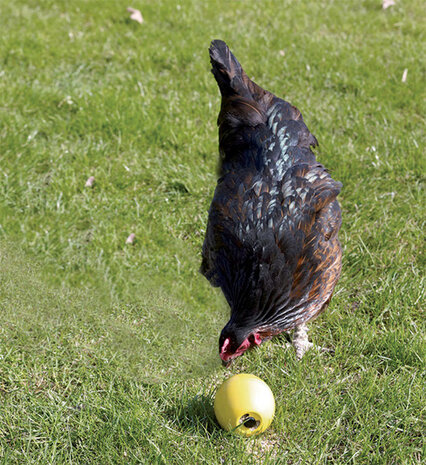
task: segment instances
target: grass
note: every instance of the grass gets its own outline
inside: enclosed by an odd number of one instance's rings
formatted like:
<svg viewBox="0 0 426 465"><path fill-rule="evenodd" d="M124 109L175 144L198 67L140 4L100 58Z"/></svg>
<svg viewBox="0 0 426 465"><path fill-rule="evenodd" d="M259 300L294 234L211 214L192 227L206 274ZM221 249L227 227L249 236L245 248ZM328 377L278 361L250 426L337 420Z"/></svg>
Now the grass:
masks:
<svg viewBox="0 0 426 465"><path fill-rule="evenodd" d="M0 291L0 464L124 463L282 463L415 464L424 461L424 290L424 90L424 9L421 1L401 1L384 12L377 0L228 2L136 2L146 21L141 25L129 20L125 1L0 1ZM261 85L297 105L320 144L317 156L345 186L342 193L344 262L343 273L330 308L311 327L311 337L317 344L335 348L335 356L312 351L299 363L279 338L243 356L227 372L217 363L217 337L228 316L225 301L197 272L209 204L216 182L218 90L209 70L207 48L213 37L226 40L249 73ZM211 409L216 386L232 373L244 371L258 375L270 385L277 399L277 413L270 430L257 439L244 440L219 430ZM124 244L131 231L137 235L134 246ZM83 187L91 174L95 177L94 188ZM407 81L400 81L407 68Z"/></svg>

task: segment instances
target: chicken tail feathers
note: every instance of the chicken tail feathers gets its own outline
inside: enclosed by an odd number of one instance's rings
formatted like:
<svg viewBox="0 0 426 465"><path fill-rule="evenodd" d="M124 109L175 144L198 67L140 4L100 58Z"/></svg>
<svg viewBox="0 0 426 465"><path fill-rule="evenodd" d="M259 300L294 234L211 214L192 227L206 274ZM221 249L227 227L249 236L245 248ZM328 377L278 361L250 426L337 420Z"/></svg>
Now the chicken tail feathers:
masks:
<svg viewBox="0 0 426 465"><path fill-rule="evenodd" d="M267 106L274 96L259 86L250 79L242 68L238 61L224 41L218 40L213 40L209 49L212 68L212 72L217 82L223 97L239 96L249 100L253 100L262 106Z"/></svg>
<svg viewBox="0 0 426 465"><path fill-rule="evenodd" d="M226 43L220 40L213 40L209 49L212 68L212 72L217 82L223 96L229 96L234 94L245 95L248 89L244 83L244 77L247 78L240 64L230 50Z"/></svg>

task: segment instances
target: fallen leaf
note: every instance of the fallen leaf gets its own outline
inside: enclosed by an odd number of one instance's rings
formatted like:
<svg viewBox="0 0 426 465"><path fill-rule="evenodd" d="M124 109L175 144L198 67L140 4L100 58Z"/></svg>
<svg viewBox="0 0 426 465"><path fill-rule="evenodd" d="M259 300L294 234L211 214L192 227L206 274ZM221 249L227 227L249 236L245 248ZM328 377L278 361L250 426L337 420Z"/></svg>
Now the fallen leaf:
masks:
<svg viewBox="0 0 426 465"><path fill-rule="evenodd" d="M85 186L86 187L93 187L95 180L96 179L92 176L90 176L87 180Z"/></svg>
<svg viewBox="0 0 426 465"><path fill-rule="evenodd" d="M385 9L386 9L390 7L395 5L395 1L393 0L383 0L382 3L382 8Z"/></svg>
<svg viewBox="0 0 426 465"><path fill-rule="evenodd" d="M134 233L131 233L128 237L126 241L126 244L134 244L135 238L136 237Z"/></svg>
<svg viewBox="0 0 426 465"><path fill-rule="evenodd" d="M406 82L407 77L408 69L404 69L401 81L404 83L405 82Z"/></svg>
<svg viewBox="0 0 426 465"><path fill-rule="evenodd" d="M141 13L139 10L129 7L128 6L127 10L130 14L131 12L130 19L131 19L141 24L143 23L143 18Z"/></svg>

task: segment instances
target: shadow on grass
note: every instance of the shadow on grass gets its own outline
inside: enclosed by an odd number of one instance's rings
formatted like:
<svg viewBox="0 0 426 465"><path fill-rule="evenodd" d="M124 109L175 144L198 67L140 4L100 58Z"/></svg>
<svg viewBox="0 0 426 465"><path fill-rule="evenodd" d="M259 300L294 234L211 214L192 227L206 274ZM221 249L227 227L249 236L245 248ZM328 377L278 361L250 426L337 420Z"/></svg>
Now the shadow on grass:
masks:
<svg viewBox="0 0 426 465"><path fill-rule="evenodd" d="M195 434L200 434L208 438L210 438L221 431L214 414L213 403L214 402L213 393L205 395L206 394L197 395L189 399L183 399L172 407L165 411L165 415L167 419L172 421L177 428L184 433Z"/></svg>
<svg viewBox="0 0 426 465"><path fill-rule="evenodd" d="M98 288L70 287L60 285L53 280L50 272L8 244L0 242L0 307L2 311L3 326L10 328L7 335L9 340L16 335L24 350L38 363L42 363L43 355L40 346L54 359L57 343L63 348L68 357L61 361L71 369L73 360L86 360L88 364L94 362L109 368L111 372L149 384L168 381L180 381L202 377L215 371L219 364L216 352L214 326L207 315L194 311L177 298L165 294L161 289L144 291L140 290L138 295L126 300L111 299L100 278Z"/></svg>

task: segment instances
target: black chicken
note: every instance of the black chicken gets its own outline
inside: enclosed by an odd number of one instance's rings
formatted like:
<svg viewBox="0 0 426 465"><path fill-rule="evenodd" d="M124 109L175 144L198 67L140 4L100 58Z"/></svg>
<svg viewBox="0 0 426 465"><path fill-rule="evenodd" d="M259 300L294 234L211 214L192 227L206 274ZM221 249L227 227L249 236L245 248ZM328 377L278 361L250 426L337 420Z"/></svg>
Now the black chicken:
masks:
<svg viewBox="0 0 426 465"><path fill-rule="evenodd" d="M338 237L341 220L341 211L336 198L343 186L331 178L324 166L318 163L310 147L315 147L318 143L306 126L298 109L263 89L249 79L237 60L223 41L214 40L210 48L211 67L222 96L221 110L218 118L220 159L219 178L210 210L205 240L203 246L201 271L211 284L221 288L230 306L232 316L220 334L219 347L220 356L225 365L251 347L259 345L264 340L285 331L296 329L293 341L299 359L311 344L308 340L305 323L319 315L328 305L341 270L341 247Z"/></svg>

